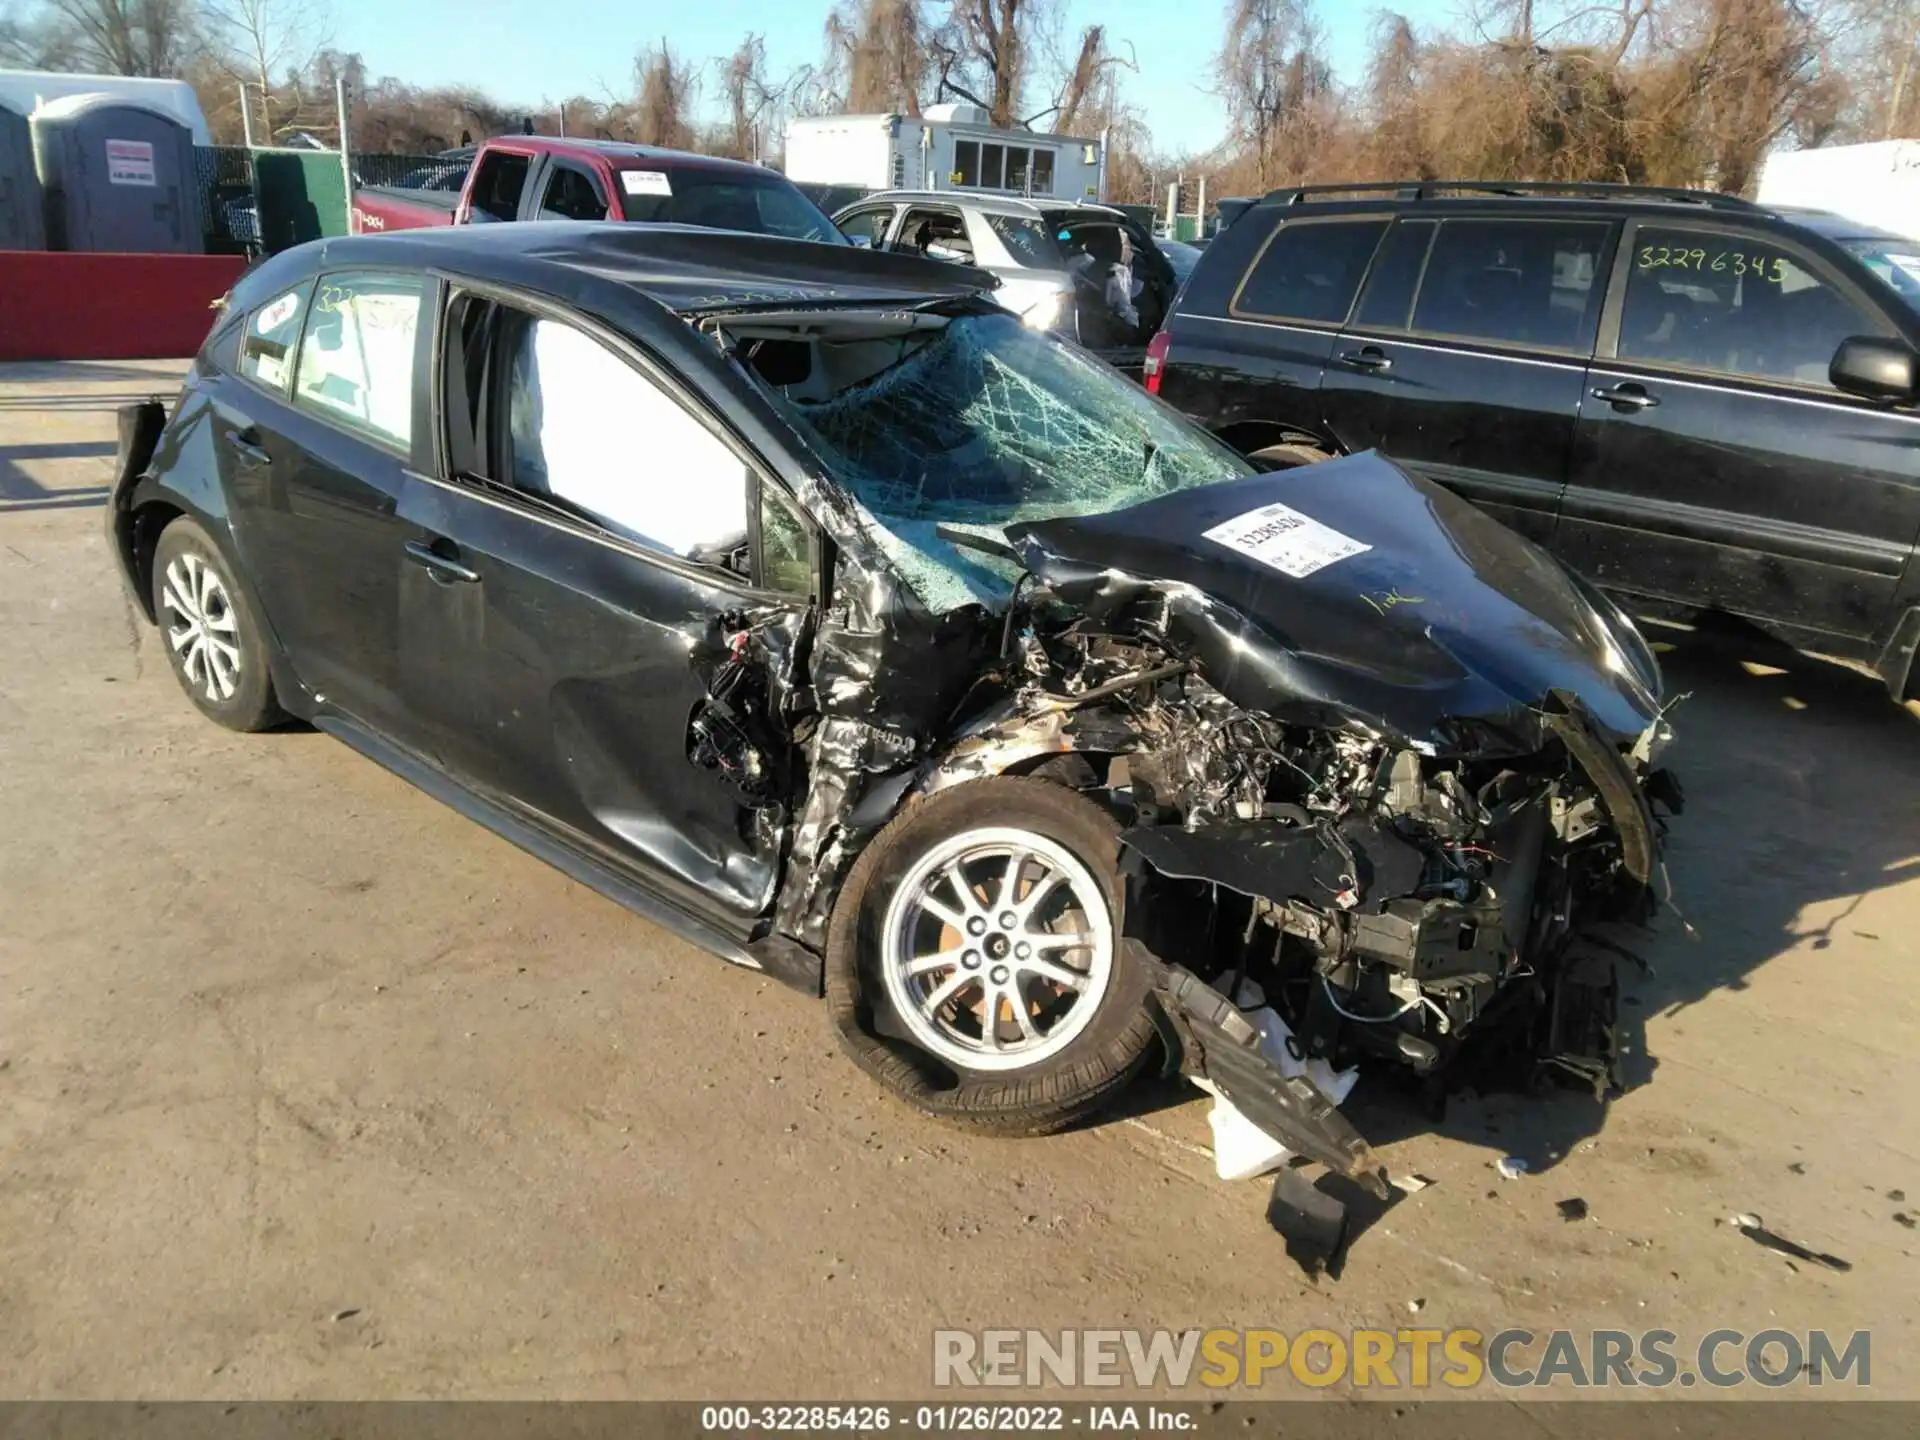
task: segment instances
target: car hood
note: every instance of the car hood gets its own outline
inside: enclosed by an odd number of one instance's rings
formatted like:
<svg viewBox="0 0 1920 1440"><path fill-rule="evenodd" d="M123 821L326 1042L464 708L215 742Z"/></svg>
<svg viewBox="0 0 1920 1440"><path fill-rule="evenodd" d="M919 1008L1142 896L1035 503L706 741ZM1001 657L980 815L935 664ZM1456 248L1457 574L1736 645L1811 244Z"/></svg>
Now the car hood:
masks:
<svg viewBox="0 0 1920 1440"><path fill-rule="evenodd" d="M1458 497L1371 453L1176 493L1116 512L1022 524L1006 532L1025 564L1061 599L1103 619L1133 607L1198 662L1207 679L1237 704L1289 721L1382 731L1438 753L1525 753L1549 738L1541 714L1551 697L1578 702L1592 723L1618 742L1637 735L1657 718L1659 677L1650 653L1630 622L1583 587L1553 558Z"/></svg>

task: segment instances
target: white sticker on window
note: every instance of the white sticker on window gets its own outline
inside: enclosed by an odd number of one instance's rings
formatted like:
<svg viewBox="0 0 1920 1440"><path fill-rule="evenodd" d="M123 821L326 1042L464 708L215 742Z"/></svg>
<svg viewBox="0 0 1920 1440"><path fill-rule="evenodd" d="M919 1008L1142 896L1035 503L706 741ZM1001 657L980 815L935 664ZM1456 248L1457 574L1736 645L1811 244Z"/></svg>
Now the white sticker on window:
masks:
<svg viewBox="0 0 1920 1440"><path fill-rule="evenodd" d="M669 176L666 172L637 170L627 170L619 172L624 193L635 196L650 195L670 196L672 192Z"/></svg>
<svg viewBox="0 0 1920 1440"><path fill-rule="evenodd" d="M258 311L255 322L256 333L266 335L277 329L293 316L300 302L299 291L293 291L279 297Z"/></svg>
<svg viewBox="0 0 1920 1440"><path fill-rule="evenodd" d="M1231 519L1204 532L1204 537L1245 554L1293 578L1302 580L1331 564L1368 551L1369 547L1281 503L1273 503Z"/></svg>

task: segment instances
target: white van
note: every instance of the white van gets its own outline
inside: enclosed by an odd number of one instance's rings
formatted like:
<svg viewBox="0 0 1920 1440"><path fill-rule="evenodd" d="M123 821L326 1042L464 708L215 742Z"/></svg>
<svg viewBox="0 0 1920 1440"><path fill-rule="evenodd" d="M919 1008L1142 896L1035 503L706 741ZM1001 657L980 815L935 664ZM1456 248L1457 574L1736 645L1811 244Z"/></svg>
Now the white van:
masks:
<svg viewBox="0 0 1920 1440"><path fill-rule="evenodd" d="M0 104L29 117L44 104L74 95L103 95L161 113L187 127L197 146L211 145L209 129L194 89L182 80L0 69Z"/></svg>

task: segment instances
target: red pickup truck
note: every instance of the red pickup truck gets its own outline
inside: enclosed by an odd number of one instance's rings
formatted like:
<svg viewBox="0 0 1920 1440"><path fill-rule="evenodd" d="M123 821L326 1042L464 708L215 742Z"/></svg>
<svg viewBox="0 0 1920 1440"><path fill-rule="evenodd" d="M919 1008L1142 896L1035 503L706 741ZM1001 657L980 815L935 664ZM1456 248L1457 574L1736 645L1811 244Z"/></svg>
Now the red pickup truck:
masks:
<svg viewBox="0 0 1920 1440"><path fill-rule="evenodd" d="M543 220L619 220L682 224L777 235L832 244L847 243L830 219L784 176L756 165L625 143L531 136L510 136L488 140L479 147L456 195L442 176L433 188L356 186L350 209L350 229L357 234L451 224Z"/></svg>

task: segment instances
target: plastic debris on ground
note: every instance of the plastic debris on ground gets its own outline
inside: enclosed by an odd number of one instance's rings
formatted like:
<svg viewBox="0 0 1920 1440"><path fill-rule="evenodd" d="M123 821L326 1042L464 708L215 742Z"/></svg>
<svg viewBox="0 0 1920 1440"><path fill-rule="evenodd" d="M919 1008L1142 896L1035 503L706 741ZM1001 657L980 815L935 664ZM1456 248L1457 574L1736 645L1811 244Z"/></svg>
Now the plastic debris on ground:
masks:
<svg viewBox="0 0 1920 1440"><path fill-rule="evenodd" d="M1320 1191L1298 1168L1282 1168L1275 1178L1266 1214L1270 1224L1286 1241L1287 1253L1310 1279L1324 1273L1337 1280L1348 1236L1349 1208L1337 1198Z"/></svg>
<svg viewBox="0 0 1920 1440"><path fill-rule="evenodd" d="M1208 1115L1217 1173L1222 1180L1243 1180L1263 1174L1284 1165L1293 1152L1252 1122L1208 1081L1197 1077L1194 1082L1214 1098ZM1358 1067L1336 1072L1323 1059L1301 1060L1289 1026L1275 1010L1265 1005L1265 995L1257 983L1243 979L1235 999L1249 1023L1258 1031L1260 1052L1288 1077L1302 1074L1336 1105L1344 1102L1358 1079Z"/></svg>
<svg viewBox="0 0 1920 1440"><path fill-rule="evenodd" d="M1528 1163L1524 1158L1517 1156L1505 1156L1495 1163L1497 1171L1504 1179L1517 1179L1527 1174L1530 1168Z"/></svg>

